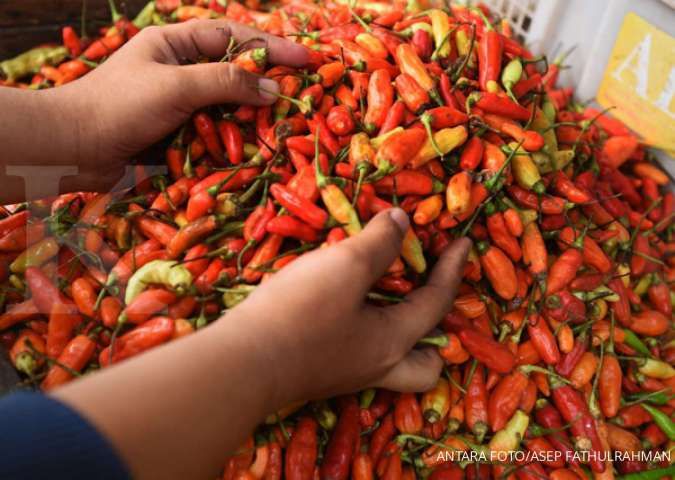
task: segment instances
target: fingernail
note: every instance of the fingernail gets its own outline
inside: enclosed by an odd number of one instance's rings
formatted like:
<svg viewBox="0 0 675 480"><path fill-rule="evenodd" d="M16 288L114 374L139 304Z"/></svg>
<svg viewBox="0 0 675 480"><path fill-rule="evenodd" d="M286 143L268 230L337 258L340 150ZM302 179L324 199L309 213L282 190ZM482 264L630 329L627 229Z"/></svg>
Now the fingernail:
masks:
<svg viewBox="0 0 675 480"><path fill-rule="evenodd" d="M260 98L267 102L271 103L276 100L276 95L279 91L279 86L277 82L271 79L265 78L261 78L258 82L258 89Z"/></svg>
<svg viewBox="0 0 675 480"><path fill-rule="evenodd" d="M399 208L394 208L389 211L389 215L392 220L396 223L402 233L405 234L409 227L410 223L409 218L405 211Z"/></svg>

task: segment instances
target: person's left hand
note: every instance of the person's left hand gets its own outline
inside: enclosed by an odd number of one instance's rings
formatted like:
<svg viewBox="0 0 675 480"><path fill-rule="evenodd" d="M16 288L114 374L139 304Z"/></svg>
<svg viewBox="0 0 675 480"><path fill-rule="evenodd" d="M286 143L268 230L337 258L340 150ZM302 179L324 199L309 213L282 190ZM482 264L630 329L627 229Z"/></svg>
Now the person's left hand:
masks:
<svg viewBox="0 0 675 480"><path fill-rule="evenodd" d="M225 20L194 20L185 23L161 27L151 27L144 29L103 64L80 80L49 92L57 97L61 109L78 123L77 157L81 174L91 177L90 189L102 191L111 187L119 177L130 157L163 138L187 120L195 110L210 105L229 103L268 105L274 103L278 85L274 80L257 76L229 63L194 63L201 57L220 58L225 54L231 37L239 44L246 42L247 48L267 46L271 63L300 67L308 61L308 52L304 47L284 39L263 33L253 28Z"/></svg>

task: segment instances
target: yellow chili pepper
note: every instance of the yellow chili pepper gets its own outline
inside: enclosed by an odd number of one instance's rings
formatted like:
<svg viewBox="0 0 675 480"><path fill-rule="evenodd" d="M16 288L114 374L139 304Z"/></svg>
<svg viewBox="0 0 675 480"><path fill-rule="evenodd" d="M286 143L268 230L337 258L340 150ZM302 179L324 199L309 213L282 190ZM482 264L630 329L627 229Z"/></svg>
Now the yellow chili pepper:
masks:
<svg viewBox="0 0 675 480"><path fill-rule="evenodd" d="M362 227L357 214L355 210L346 196L340 188L333 184L329 184L320 189L321 196L324 203L331 216L337 220L348 235L353 236L361 232Z"/></svg>
<svg viewBox="0 0 675 480"><path fill-rule="evenodd" d="M447 58L450 54L451 50L449 17L445 12L439 9L433 9L428 12L428 17L430 18L432 27L432 32L435 44L435 50L431 60Z"/></svg>
<svg viewBox="0 0 675 480"><path fill-rule="evenodd" d="M68 51L66 47L38 47L23 53L14 58L0 62L0 70L10 81L18 79L30 74L37 73L43 65L56 65L62 62L68 56Z"/></svg>
<svg viewBox="0 0 675 480"><path fill-rule="evenodd" d="M468 134L465 126L459 126L455 127L441 129L433 134L433 139L441 153L446 154L461 145L466 141ZM415 156L411 159L410 164L411 168L418 168L433 159L438 157L438 153L431 140L428 138Z"/></svg>
<svg viewBox="0 0 675 480"><path fill-rule="evenodd" d="M59 246L54 237L48 237L30 246L14 260L10 266L10 270L14 273L23 273L28 267L35 266L40 266L58 254Z"/></svg>
<svg viewBox="0 0 675 480"><path fill-rule="evenodd" d="M455 38L456 44L458 52L460 57L466 57L468 54L467 65L469 68L473 68L476 66L475 42L475 38L472 45L471 35L464 28L460 28L456 31Z"/></svg>
<svg viewBox="0 0 675 480"><path fill-rule="evenodd" d="M675 370L672 366L665 362L653 359L641 359L639 363L638 371L646 376L659 379L668 379L675 376Z"/></svg>
<svg viewBox="0 0 675 480"><path fill-rule="evenodd" d="M417 273L423 273L427 267L425 258L422 249L421 243L412 228L409 228L403 240L401 255L408 265Z"/></svg>
<svg viewBox="0 0 675 480"><path fill-rule="evenodd" d="M397 63L402 73L410 75L423 89L428 91L430 97L434 99L439 105L443 104L440 100L438 93L435 89L435 83L429 74L424 64L417 54L412 45L406 43L402 43L397 47L396 54Z"/></svg>
<svg viewBox="0 0 675 480"><path fill-rule="evenodd" d="M509 452L517 450L529 424L529 416L520 410L517 410L503 429L495 433L488 446L492 452Z"/></svg>
<svg viewBox="0 0 675 480"><path fill-rule="evenodd" d="M154 260L144 265L140 268L130 277L125 294L125 302L127 305L149 285L154 284L160 284L179 292L183 292L192 285L193 278L191 273L184 265L172 260Z"/></svg>
<svg viewBox="0 0 675 480"><path fill-rule="evenodd" d="M512 160L511 165L515 180L521 187L539 193L544 193L545 187L541 181L541 176L536 165L526 150L519 146L513 142L508 145L513 149L518 149Z"/></svg>
<svg viewBox="0 0 675 480"><path fill-rule="evenodd" d="M238 284L224 291L222 296L224 305L228 308L232 308L245 300L248 296L256 287L253 285L242 284Z"/></svg>
<svg viewBox="0 0 675 480"><path fill-rule="evenodd" d="M555 129L551 128L551 123L548 118L541 109L537 108L536 107L534 116L530 127L541 134L544 138L545 144L541 151L551 155L558 151L558 146L557 137L555 133Z"/></svg>

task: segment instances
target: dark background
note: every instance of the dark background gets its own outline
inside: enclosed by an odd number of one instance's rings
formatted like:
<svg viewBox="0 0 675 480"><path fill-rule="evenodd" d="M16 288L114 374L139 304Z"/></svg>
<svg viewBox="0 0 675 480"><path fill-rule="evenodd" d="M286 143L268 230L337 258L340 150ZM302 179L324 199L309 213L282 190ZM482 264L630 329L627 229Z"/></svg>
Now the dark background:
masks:
<svg viewBox="0 0 675 480"><path fill-rule="evenodd" d="M97 26L107 25L111 22L107 0L0 0L0 60L6 59L42 43L61 42L60 28L66 25L72 25L79 34L83 1L86 2L86 15L89 33L93 35ZM126 12L129 17L134 17L149 0L116 0L117 7L120 12Z"/></svg>

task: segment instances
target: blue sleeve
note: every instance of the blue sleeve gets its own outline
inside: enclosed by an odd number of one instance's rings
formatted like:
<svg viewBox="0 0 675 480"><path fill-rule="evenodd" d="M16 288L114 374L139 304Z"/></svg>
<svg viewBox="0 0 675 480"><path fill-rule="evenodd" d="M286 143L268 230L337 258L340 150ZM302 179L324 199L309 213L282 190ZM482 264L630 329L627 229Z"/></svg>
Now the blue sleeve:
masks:
<svg viewBox="0 0 675 480"><path fill-rule="evenodd" d="M87 421L67 406L48 396L37 393L15 393L0 399L0 479L27 480L50 478L52 480L119 480L131 478L126 468L109 442Z"/></svg>

